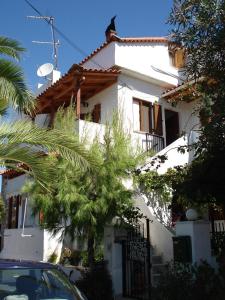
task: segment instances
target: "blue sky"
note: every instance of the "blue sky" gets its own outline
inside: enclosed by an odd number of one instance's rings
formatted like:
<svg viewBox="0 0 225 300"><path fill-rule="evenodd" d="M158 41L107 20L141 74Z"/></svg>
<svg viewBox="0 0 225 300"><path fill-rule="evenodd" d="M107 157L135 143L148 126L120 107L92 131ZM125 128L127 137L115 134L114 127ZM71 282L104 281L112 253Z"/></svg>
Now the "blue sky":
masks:
<svg viewBox="0 0 225 300"><path fill-rule="evenodd" d="M113 0L109 1L105 0L88 0L84 1L68 0L29 0L43 15L54 16L56 27L66 35L71 41L88 54L105 41L104 32L112 16L117 15L116 24L117 34L122 37L137 36L163 36L167 35L169 29L167 24L165 24L171 9L173 0ZM35 90L38 81L40 82L36 74L37 67L46 62L53 62L52 53L52 49L50 45L41 45L33 44L32 40L51 41L51 33L49 25L42 21L28 19L27 16L32 15L38 15L26 3L24 0L1 0L0 23L0 35L4 35L19 40L27 50L23 57L21 63L23 67L27 81L31 89ZM56 34L56 38L60 40L59 55L59 69L64 73L69 69L72 64L80 62L85 56L74 49L60 36Z"/></svg>

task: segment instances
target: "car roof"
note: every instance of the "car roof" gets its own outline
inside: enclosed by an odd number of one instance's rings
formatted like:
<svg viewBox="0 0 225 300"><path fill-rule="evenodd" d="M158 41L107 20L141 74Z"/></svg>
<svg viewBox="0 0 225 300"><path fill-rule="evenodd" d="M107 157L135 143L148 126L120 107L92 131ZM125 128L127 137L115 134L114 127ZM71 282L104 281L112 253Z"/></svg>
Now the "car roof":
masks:
<svg viewBox="0 0 225 300"><path fill-rule="evenodd" d="M0 269L6 269L21 268L25 268L42 269L46 269L44 268L51 269L56 269L57 267L58 266L49 263L33 261L23 260L2 259L0 259L0 260Z"/></svg>

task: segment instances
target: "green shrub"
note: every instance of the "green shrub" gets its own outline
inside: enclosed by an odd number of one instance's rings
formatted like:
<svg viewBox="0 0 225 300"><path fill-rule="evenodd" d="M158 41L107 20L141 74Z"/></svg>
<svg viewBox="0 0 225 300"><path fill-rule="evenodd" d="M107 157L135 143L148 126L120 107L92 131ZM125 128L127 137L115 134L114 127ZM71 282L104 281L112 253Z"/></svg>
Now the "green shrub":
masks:
<svg viewBox="0 0 225 300"><path fill-rule="evenodd" d="M82 273L82 278L76 282L76 284L81 291L86 295L89 300L113 300L113 296L112 281L111 277L108 271L106 263L104 261L96 263L92 268L91 268L87 270Z"/></svg>
<svg viewBox="0 0 225 300"><path fill-rule="evenodd" d="M98 246L97 248L96 246L95 255L95 261L96 263L101 262L104 260L104 251L103 246Z"/></svg>
<svg viewBox="0 0 225 300"><path fill-rule="evenodd" d="M60 259L60 263L64 265L65 264L76 265L74 266L82 265L83 267L87 267L88 265L88 254L87 250L82 250L84 251L78 250L73 250L67 247L65 247L62 252ZM94 258L96 263L103 261L104 258L103 247L99 246L95 248L95 256Z"/></svg>
<svg viewBox="0 0 225 300"><path fill-rule="evenodd" d="M154 300L187 300L192 299L191 297L192 279L192 271L190 266L176 263L170 263L167 267L165 273L162 274L158 285L157 288L153 289Z"/></svg>
<svg viewBox="0 0 225 300"><path fill-rule="evenodd" d="M54 251L49 257L48 260L49 263L51 263L55 264L57 261L58 256L57 255Z"/></svg>
<svg viewBox="0 0 225 300"><path fill-rule="evenodd" d="M162 276L157 287L153 289L153 300L191 300L225 300L225 278L221 272L216 273L214 269L210 265L203 261L202 264L192 266L192 265L177 263L172 263L168 264L166 271Z"/></svg>
<svg viewBox="0 0 225 300"><path fill-rule="evenodd" d="M70 260L72 253L71 249L67 247L64 247L61 253L60 262L60 264L64 265L65 264L71 264Z"/></svg>

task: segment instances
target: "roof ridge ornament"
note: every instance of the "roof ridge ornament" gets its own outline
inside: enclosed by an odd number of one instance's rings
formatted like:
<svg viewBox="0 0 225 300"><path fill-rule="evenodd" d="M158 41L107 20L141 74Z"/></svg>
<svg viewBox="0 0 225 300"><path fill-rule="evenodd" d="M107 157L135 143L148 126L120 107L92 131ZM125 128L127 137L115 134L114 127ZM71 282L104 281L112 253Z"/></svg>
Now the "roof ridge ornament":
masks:
<svg viewBox="0 0 225 300"><path fill-rule="evenodd" d="M110 42L111 41L113 36L117 35L115 23L116 14L112 19L111 17L111 21L110 23L106 29L105 34L107 43L108 42Z"/></svg>

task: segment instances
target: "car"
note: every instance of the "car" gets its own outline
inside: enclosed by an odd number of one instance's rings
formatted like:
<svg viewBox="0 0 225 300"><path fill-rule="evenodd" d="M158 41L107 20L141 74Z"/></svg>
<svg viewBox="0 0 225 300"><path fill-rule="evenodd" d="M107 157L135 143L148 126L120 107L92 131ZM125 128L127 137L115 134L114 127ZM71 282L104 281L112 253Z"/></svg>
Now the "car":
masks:
<svg viewBox="0 0 225 300"><path fill-rule="evenodd" d="M78 289L76 285L72 284L66 276L58 266L49 263L28 261L8 260L0 260L0 300L88 300Z"/></svg>

